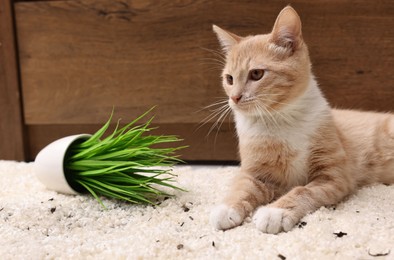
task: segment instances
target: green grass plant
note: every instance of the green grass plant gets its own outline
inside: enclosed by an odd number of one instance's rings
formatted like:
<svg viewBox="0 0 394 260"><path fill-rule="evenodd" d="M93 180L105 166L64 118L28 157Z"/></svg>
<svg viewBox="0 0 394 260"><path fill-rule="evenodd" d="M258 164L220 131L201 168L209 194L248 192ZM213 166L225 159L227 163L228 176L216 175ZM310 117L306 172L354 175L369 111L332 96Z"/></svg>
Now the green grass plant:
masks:
<svg viewBox="0 0 394 260"><path fill-rule="evenodd" d="M177 136L167 135L153 135L148 133L156 128L151 127L152 117L145 123L137 124L143 118L152 111L152 108L120 129L118 120L114 131L105 137L112 120L113 112L105 125L89 138L72 144L67 153L65 163L66 177L71 186L78 191L89 191L103 207L105 207L100 196L123 200L133 203L147 203L154 204L159 196L172 196L166 192L162 191L161 186L177 190L183 190L173 184L174 176L171 172L173 166L181 161L175 153L184 147L162 147L172 143L181 141Z"/></svg>

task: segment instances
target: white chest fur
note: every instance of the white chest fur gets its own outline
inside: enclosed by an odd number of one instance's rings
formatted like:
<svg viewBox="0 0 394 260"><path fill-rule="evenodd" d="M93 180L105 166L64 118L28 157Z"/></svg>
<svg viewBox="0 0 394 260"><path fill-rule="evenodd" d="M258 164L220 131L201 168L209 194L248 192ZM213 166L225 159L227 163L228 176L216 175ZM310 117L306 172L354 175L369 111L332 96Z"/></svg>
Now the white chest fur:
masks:
<svg viewBox="0 0 394 260"><path fill-rule="evenodd" d="M236 126L240 144L242 161L248 160L248 164L252 163L261 164L260 158L266 158L255 153L254 154L246 153L246 156L242 154L242 147L247 147L259 153L271 151L262 147L255 147L266 144L270 140L274 143L278 143L282 147L283 151L276 151L278 157L284 157L290 154L294 155L287 163L283 173L286 177L286 182L289 187L305 184L307 180L309 152L312 138L324 119L330 112L329 106L316 85L315 81L311 80L309 87L303 95L280 111L281 114L273 112L265 117L271 116L276 118L270 119L259 116L247 115L235 110L235 116ZM254 158L247 158L252 156Z"/></svg>

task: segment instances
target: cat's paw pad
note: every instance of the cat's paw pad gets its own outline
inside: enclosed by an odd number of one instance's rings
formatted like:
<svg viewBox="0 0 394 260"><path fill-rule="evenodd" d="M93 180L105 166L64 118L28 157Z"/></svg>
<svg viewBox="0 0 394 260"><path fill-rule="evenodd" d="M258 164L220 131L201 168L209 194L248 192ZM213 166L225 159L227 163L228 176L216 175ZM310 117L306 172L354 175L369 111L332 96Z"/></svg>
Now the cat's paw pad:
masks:
<svg viewBox="0 0 394 260"><path fill-rule="evenodd" d="M260 207L254 215L253 220L257 228L261 231L265 233L274 234L284 231L288 231L292 229L296 223L290 215L288 210L280 208L268 207Z"/></svg>
<svg viewBox="0 0 394 260"><path fill-rule="evenodd" d="M214 208L211 213L210 218L210 222L212 226L214 226L215 229L220 230L224 230L232 228L238 226L242 223L243 219L241 215L237 210L233 208L223 204L224 205L219 205Z"/></svg>

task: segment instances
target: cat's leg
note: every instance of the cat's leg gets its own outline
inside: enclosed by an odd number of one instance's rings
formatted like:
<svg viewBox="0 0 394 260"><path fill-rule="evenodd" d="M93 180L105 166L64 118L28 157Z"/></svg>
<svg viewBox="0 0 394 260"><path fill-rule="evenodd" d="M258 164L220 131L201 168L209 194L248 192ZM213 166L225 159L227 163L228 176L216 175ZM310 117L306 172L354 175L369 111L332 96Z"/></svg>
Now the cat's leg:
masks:
<svg viewBox="0 0 394 260"><path fill-rule="evenodd" d="M251 175L246 173L241 173L235 178L228 194L221 205L216 206L211 212L210 221L215 228L219 230L224 230L239 226L248 215L255 210L255 208L263 204L269 203L274 198L274 190L266 185L266 184L258 180Z"/></svg>
<svg viewBox="0 0 394 260"><path fill-rule="evenodd" d="M335 178L327 174L319 176L305 186L299 186L294 188L274 202L266 206L260 207L256 212L253 218L253 220L260 231L267 233L275 234L284 231L290 231L300 220L303 217L307 214L314 211L322 206L335 204L339 202L354 190L354 185L344 178L340 177Z"/></svg>
<svg viewBox="0 0 394 260"><path fill-rule="evenodd" d="M394 184L394 116L392 115L386 118L382 123L380 127L381 136L379 141L379 145L376 147L379 147L380 153L378 157L380 161L379 163L382 168L378 177L378 181L382 183L389 184Z"/></svg>

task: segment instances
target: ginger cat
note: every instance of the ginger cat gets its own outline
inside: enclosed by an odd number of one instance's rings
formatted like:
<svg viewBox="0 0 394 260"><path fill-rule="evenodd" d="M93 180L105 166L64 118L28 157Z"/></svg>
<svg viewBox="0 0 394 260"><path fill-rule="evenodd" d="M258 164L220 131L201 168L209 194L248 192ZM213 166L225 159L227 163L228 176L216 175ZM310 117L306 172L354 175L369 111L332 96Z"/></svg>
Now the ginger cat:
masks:
<svg viewBox="0 0 394 260"><path fill-rule="evenodd" d="M258 229L263 232L275 234L284 231L289 231L306 215L322 206L336 204L361 186L377 182L394 183L394 115L390 114L331 109L318 87L311 70L311 64L307 47L302 38L300 17L292 7L287 6L279 14L270 34L242 37L226 31L214 25L213 30L217 35L226 55L226 62L223 72L223 86L228 98L228 103L234 114L239 143L239 150L241 161L240 171L222 204L214 208L211 214L210 221L216 229L224 230L240 225L247 216L255 211L253 220Z"/></svg>

